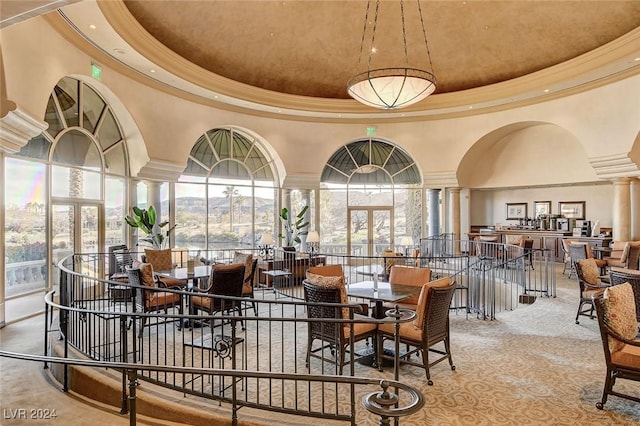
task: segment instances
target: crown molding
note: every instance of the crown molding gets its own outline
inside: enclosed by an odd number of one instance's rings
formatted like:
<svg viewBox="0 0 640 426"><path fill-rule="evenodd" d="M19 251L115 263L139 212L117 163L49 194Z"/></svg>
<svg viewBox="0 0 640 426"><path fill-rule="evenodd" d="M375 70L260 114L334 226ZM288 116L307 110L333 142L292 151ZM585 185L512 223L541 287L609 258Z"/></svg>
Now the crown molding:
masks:
<svg viewBox="0 0 640 426"><path fill-rule="evenodd" d="M628 154L629 153L616 153L618 154L613 154L589 158L589 162L600 179L617 179L627 177L636 177L640 176L640 170L638 166Z"/></svg>
<svg viewBox="0 0 640 426"><path fill-rule="evenodd" d="M14 109L8 110L4 116L0 118L0 150L10 154L18 152L32 138L40 134L48 128L48 123L34 118L26 112L16 105Z"/></svg>

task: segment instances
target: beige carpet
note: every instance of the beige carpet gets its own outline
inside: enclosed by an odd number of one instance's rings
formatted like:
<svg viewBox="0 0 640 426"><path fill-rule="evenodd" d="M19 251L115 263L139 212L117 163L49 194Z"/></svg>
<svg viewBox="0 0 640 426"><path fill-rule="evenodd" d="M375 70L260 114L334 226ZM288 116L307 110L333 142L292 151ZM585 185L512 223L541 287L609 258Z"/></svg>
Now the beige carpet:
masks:
<svg viewBox="0 0 640 426"><path fill-rule="evenodd" d="M533 305L523 305L515 311L499 313L497 321L483 321L460 313L451 317L453 359L457 369L452 372L445 362L432 368L433 386L427 386L423 369L403 365L399 379L418 386L424 393L427 403L421 412L403 419L401 423L409 425L518 425L522 424L559 425L571 424L592 425L612 424L621 425L640 423L640 404L611 396L604 411L596 410L595 403L600 400L605 373L604 360L596 321L582 317L580 326L574 323L577 295L577 283L558 273L558 298L538 298ZM156 396L164 395L190 412L207 406L210 414L219 411L224 417L229 414L226 406L219 407L217 403L156 388L144 382L140 388ZM240 418L251 422L264 417L266 425L276 422L283 424L330 424L323 420L298 418L249 409L240 409ZM2 408L8 407L4 401L15 401L13 389L27 393L29 384L14 368L6 375L6 359L2 361ZM358 424L375 424L377 420L358 405ZM640 396L640 384L619 381L617 386ZM358 365L356 374L379 377L377 370ZM57 405L65 396L52 387L49 393L55 393ZM64 424L88 424L78 419L70 422L68 417ZM260 386L260 394L269 395L269 387ZM271 396L281 394L281 390L273 386ZM41 350L41 343L32 344L35 353ZM38 397L48 398L40 388ZM391 368L381 376L391 377ZM11 367L22 368L20 364L11 362ZM38 405L37 400L31 399L30 406ZM89 415L96 407L86 407ZM4 350L6 340L2 339ZM21 327L17 324L8 327Z"/></svg>

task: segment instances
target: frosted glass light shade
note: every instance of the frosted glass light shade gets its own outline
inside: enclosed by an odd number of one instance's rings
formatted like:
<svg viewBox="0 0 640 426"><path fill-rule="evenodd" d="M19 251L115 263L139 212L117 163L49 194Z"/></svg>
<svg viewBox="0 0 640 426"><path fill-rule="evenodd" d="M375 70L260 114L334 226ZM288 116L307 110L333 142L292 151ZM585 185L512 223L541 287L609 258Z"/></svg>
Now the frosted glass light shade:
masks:
<svg viewBox="0 0 640 426"><path fill-rule="evenodd" d="M353 77L348 84L348 94L356 100L366 105L383 109L395 109L409 106L423 100L436 90L435 78L432 73L418 69L408 68L385 68L363 72Z"/></svg>

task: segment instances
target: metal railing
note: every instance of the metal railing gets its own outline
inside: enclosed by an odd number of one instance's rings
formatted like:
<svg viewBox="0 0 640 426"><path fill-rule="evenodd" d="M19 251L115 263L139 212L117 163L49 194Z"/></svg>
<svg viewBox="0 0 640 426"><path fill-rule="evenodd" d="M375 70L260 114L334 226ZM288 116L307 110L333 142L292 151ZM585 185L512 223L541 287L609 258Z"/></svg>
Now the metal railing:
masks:
<svg viewBox="0 0 640 426"><path fill-rule="evenodd" d="M227 404L232 408L232 422L236 422L240 408L247 407L282 413L346 421L352 424L371 421L372 412L379 417L380 424L413 413L424 404L422 394L414 387L394 381L382 382L375 369L356 363L353 355L345 366L346 375L338 375L333 348L329 347L319 353L320 357L306 364L307 324L318 319L307 319L307 303L295 299L280 297L283 293L274 294L268 287L254 299L223 297L223 309L213 314L199 315L174 312L136 312L136 287L98 277L97 271L104 270L105 254L75 254L59 262L60 274L59 304L54 302L52 292L46 296L46 319L57 309L65 363L62 381L64 390L69 390L67 365L75 363L68 359L72 348L108 367L120 369L122 373L122 412L135 413L133 380L144 380L189 395L194 395ZM391 321L359 317L344 321L338 313L335 318L319 320L349 327L353 337L355 325L362 322ZM161 288L157 290L181 296L187 308L193 291ZM360 309L360 304L327 304L338 311L346 307L352 313ZM227 308L239 302L248 306L240 317ZM347 348L348 353L353 354L362 349L351 338ZM386 407L381 402L375 406L374 401L383 402L389 398L398 402ZM130 296L122 297L122 287L133 287ZM258 315L254 315L251 302L256 303ZM359 398L366 410L357 410ZM45 327L45 337L49 334L49 319ZM371 385L382 386L382 390L371 390ZM147 291L157 291L146 287L138 287ZM396 378L399 362L394 366ZM144 317L147 326L140 327ZM397 322L412 320L406 317Z"/></svg>

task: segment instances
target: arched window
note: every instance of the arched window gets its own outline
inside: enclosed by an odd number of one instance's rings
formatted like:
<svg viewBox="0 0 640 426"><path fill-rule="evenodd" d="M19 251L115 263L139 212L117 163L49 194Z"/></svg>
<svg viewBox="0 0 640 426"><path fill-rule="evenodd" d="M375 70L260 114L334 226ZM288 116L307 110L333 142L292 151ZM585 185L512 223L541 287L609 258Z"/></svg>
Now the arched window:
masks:
<svg viewBox="0 0 640 426"><path fill-rule="evenodd" d="M49 125L46 131L31 139L16 155L7 155L5 161L7 184L5 190L5 240L7 268L5 295L10 296L45 288L48 280L47 244L52 247L54 263L71 252L105 252L107 247L98 245L103 241L108 245L125 242L126 230L122 223L127 201L126 179L129 173L126 144L121 129L111 108L95 89L85 82L66 76L59 81L49 96L44 119ZM42 262L42 277L20 273L21 264L33 265ZM51 212L51 222L47 223L47 206ZM53 281L55 285L57 276L54 272Z"/></svg>
<svg viewBox="0 0 640 426"><path fill-rule="evenodd" d="M185 170L176 185L176 246L192 249L203 249L226 248L241 245L253 246L263 232L273 232L277 190L273 161L254 136L237 128L226 127L209 130L198 139L192 148Z"/></svg>
<svg viewBox="0 0 640 426"><path fill-rule="evenodd" d="M395 249L402 243L408 245L407 241L412 241L411 245L418 243L421 234L422 208L421 173L412 157L398 146L386 141L368 138L354 141L338 149L330 158L323 170L321 177L321 234L324 246L330 245L345 246L351 255L378 255L387 248Z"/></svg>

